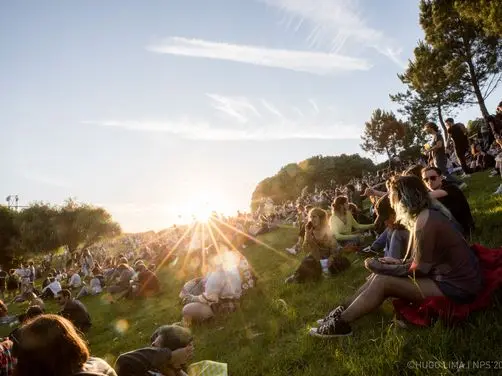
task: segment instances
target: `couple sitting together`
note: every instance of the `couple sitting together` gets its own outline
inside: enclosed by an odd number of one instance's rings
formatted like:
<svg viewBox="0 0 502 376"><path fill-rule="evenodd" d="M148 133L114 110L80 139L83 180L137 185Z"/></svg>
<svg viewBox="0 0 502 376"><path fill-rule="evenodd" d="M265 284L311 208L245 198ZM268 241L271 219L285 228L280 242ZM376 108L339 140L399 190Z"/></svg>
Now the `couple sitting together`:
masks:
<svg viewBox="0 0 502 376"><path fill-rule="evenodd" d="M189 325L193 322L200 322L205 321L214 317L224 315L233 312L239 308L240 304L240 299L247 290L253 288L256 283L256 279L246 259L238 251L230 251L226 245L219 243L216 247L212 246L209 249L206 256L209 264L209 270L204 277L194 279L187 282L184 286L179 296L184 306L182 311L184 324Z"/></svg>
<svg viewBox="0 0 502 376"><path fill-rule="evenodd" d="M350 261L340 254L342 247L357 247L361 245L363 241L362 231L375 228L373 224L364 225L357 222L349 209L349 203L347 197L343 196L337 196L332 204L333 214L330 219L328 212L319 208L314 208L310 210L308 220L306 227L302 249L307 255L302 261L295 273L286 279L286 283L303 282L321 279L322 274L335 274L344 270L350 266Z"/></svg>

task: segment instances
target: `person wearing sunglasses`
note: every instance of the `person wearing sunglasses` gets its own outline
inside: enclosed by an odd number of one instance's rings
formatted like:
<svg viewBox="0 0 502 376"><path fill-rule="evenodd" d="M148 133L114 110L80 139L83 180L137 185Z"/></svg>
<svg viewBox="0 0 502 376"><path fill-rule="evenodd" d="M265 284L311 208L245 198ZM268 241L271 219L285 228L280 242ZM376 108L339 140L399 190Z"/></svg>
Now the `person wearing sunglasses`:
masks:
<svg viewBox="0 0 502 376"><path fill-rule="evenodd" d="M469 240L471 232L474 230L474 221L469 204L463 192L455 185L450 183L443 179L441 170L435 167L427 167L422 170L422 179L427 187L431 191L430 196L436 199L450 211L452 215L462 228L462 234Z"/></svg>

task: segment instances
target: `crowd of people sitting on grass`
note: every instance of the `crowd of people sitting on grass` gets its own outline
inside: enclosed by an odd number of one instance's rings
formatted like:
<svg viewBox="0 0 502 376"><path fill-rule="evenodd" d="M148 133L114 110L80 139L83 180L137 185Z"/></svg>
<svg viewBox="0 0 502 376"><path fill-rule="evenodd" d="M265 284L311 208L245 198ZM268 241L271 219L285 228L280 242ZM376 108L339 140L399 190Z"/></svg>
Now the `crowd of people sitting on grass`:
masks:
<svg viewBox="0 0 502 376"><path fill-rule="evenodd" d="M435 123L429 122L423 128L432 138L424 148L424 156L413 164L395 161L393 169L340 187L331 187L308 194L305 190L297 201L274 206L272 199L264 200L256 214L240 214L232 219L214 215L207 230L175 228L163 237L147 245L136 242L138 250L112 257L101 247L65 254L64 268L52 269L52 259L44 259L39 270L45 276L40 287L35 284L38 273L33 261L8 271L0 270L0 293L7 304L0 300L0 324L18 326L0 345L0 374L21 376L28 375L185 375L194 350L189 325L229 314L239 309L241 298L258 283L250 265L240 252L256 235L273 230L282 224L295 224L299 229L297 244L286 250L293 255L304 252L298 266L287 279L285 283L302 283L321 280L341 273L353 265L346 254L356 252L366 257L364 266L370 273L365 282L355 293L318 320L309 334L325 338L352 335L352 325L360 318L374 311L389 297L417 304L429 298L443 298L458 305L474 303L483 287L484 282L478 255L469 244L475 225L468 201L463 191L467 185L464 181L474 172L493 168L490 176L502 175L502 101L495 116L487 119L489 134L480 131L480 138L468 140L464 125L446 119L448 145ZM80 298L106 293L109 304L126 299L148 298L160 294L161 284L156 274L157 265L168 262L174 265L182 251L186 260L194 253L199 277L186 282L179 295L182 321L178 324L161 326L153 332L149 346L119 355L113 368L103 359L91 357L84 338L92 326L91 314ZM9 305L28 301L28 308L21 315L9 315ZM55 300L60 308L58 314L47 314L45 304L46 300ZM209 231L213 240L212 245L205 236ZM502 193L502 183L496 193Z"/></svg>

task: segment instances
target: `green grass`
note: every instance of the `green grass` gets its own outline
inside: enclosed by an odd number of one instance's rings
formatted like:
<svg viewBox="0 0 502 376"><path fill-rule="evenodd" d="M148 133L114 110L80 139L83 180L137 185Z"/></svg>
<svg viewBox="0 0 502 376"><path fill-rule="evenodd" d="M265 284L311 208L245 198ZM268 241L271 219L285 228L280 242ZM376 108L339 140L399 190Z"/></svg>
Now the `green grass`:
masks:
<svg viewBox="0 0 502 376"><path fill-rule="evenodd" d="M282 282L295 268L300 259L284 253L284 248L295 243L297 231L293 228L283 228L259 238L278 252L257 245L247 248L244 253L259 276L258 287L243 299L242 309L225 320L219 319L206 325L193 328L196 341L196 360L208 359L228 363L231 375L314 375L349 374L358 375L441 374L501 374L501 369L465 370L458 372L454 369L410 369L407 362L502 360L502 333L501 306L496 302L490 310L475 314L460 326L450 329L439 323L430 328L399 328L393 322L393 313L390 303L386 303L381 309L365 317L353 325L354 336L330 341L311 338L306 334L311 325L361 284L367 274L359 257L352 255L353 266L343 274L316 284L286 285ZM158 298L142 301L125 301L111 305L98 297L83 298L93 318L93 327L88 338L93 355L105 358L112 364L119 353L147 345L151 334L158 325L180 321L181 306L177 297L184 280L174 269L167 267L159 272L164 291ZM489 246L502 246L502 198L490 196L501 180L482 173L473 176L466 191L476 220L477 228L474 240ZM49 304L49 311L56 311L55 305ZM4 327L1 335L9 331Z"/></svg>

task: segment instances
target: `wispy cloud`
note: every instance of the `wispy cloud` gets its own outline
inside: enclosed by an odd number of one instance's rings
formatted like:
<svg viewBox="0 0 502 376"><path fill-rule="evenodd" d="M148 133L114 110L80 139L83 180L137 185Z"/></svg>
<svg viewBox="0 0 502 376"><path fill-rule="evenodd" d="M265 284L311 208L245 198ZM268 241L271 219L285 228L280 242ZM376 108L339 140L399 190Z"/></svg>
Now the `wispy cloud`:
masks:
<svg viewBox="0 0 502 376"><path fill-rule="evenodd" d="M276 107L264 99L261 99L261 103L263 107L271 113L282 119L284 116Z"/></svg>
<svg viewBox="0 0 502 376"><path fill-rule="evenodd" d="M320 111L318 106L316 102L315 103L314 99L309 99L309 102L314 110L315 113L318 114L319 114Z"/></svg>
<svg viewBox="0 0 502 376"><path fill-rule="evenodd" d="M284 108L279 107L269 101L262 99L251 100L247 98L240 98L239 102L232 97L227 97L213 93L210 98L218 98L221 103L227 103L224 113L231 114L227 122L216 119L202 121L186 117L181 119L164 121L158 120L131 121L124 120L87 121L81 122L86 125L121 128L133 131L152 132L162 132L172 134L187 139L212 140L272 140L295 139L358 139L360 134L360 126L342 123L329 108L314 101L318 114L307 110L313 107L312 101L306 100L303 106L288 106ZM245 122L240 121L238 114L244 102L248 111L261 116L248 116ZM301 107L307 109L302 112ZM217 108L218 113L222 110Z"/></svg>
<svg viewBox="0 0 502 376"><path fill-rule="evenodd" d="M149 51L157 53L214 59L225 60L262 66L279 68L319 75L329 75L342 71L367 70L372 67L366 60L334 53L278 49L274 49L260 46L242 45L176 37L170 37L146 47Z"/></svg>
<svg viewBox="0 0 502 376"><path fill-rule="evenodd" d="M361 15L362 11L356 0L318 0L314 1L298 0L258 0L268 5L279 9L283 12L285 24L289 27L293 24L295 32L306 28L307 38L311 47L326 47L333 53L339 53L351 42L373 48L402 67L405 63L400 57L401 49L393 38L388 37L380 30L370 27Z"/></svg>
<svg viewBox="0 0 502 376"><path fill-rule="evenodd" d="M236 119L241 123L245 123L249 121L249 117L254 115L255 116L260 117L260 114L247 98L241 97L234 97L220 96L222 95L208 93L207 95L212 101L212 106L217 110L223 112L223 113Z"/></svg>

